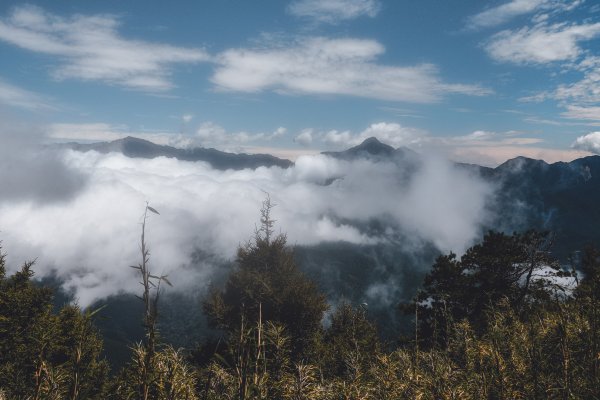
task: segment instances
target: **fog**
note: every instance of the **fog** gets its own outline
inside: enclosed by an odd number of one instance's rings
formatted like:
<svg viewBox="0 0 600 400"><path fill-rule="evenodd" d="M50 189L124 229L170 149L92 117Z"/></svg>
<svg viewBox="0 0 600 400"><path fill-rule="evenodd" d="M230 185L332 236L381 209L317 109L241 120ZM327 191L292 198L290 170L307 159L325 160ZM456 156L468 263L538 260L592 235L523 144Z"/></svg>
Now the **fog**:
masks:
<svg viewBox="0 0 600 400"><path fill-rule="evenodd" d="M203 291L214 279L220 261L234 260L237 248L252 237L259 219L261 203L268 192L276 206L273 211L277 231L287 234L289 245L314 246L332 243L359 245L392 245L409 254L430 246L442 252L462 252L479 237L481 226L491 219L487 206L494 194L493 188L478 178L440 158L423 156L411 175L401 163L363 160L344 161L321 155L300 157L292 168L259 168L255 170L219 171L202 162L186 162L162 157L154 159L132 159L119 154L39 151L34 139L25 144L4 134L3 140L0 205L0 236L10 271L14 271L23 261L36 259L36 277L57 276L83 307L112 294L140 291L135 271L127 266L139 263L141 222L146 202L159 211L160 215L151 214L146 227L151 269L156 273L168 274L176 291ZM403 278L397 276L390 280L369 284L364 298L393 296L396 280ZM320 274L330 274L325 264ZM35 150L38 156L27 158Z"/></svg>
<svg viewBox="0 0 600 400"><path fill-rule="evenodd" d="M5 114L0 113L0 205L6 202L33 201L43 204L58 202L68 199L84 188L86 181L86 177L78 171L67 167L63 161L62 156L54 152L44 150L40 144L43 137L41 129L29 124L18 123Z"/></svg>

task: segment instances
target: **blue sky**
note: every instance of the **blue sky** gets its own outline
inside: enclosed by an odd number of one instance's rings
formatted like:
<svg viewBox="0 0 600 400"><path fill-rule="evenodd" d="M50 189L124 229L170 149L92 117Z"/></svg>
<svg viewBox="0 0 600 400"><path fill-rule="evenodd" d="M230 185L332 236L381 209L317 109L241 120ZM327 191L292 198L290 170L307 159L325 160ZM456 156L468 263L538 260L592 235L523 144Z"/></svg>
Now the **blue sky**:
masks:
<svg viewBox="0 0 600 400"><path fill-rule="evenodd" d="M565 160L600 151L600 22L600 3L589 0L436 1L432 0L410 1L406 0L180 1L175 2L106 0L93 2L38 1L29 3L4 1L0 4L0 110L3 116L36 123L50 140L111 140L131 134L168 145L213 147L229 151L268 152L292 159L301 154L349 147L372 135L391 145L442 152L452 159L493 165L520 154L549 161Z"/></svg>

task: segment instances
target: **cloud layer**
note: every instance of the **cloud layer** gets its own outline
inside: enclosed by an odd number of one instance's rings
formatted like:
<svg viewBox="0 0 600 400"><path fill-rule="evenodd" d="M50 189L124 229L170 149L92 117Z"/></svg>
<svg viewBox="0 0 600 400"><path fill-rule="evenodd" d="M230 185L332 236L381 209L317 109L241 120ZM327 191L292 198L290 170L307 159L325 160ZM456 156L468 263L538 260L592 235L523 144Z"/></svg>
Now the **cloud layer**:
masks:
<svg viewBox="0 0 600 400"><path fill-rule="evenodd" d="M86 177L78 171L65 166L59 154L45 150L39 145L42 135L42 128L14 121L9 115L0 114L0 206L14 202L27 202L33 204L64 203L84 189L86 182Z"/></svg>
<svg viewBox="0 0 600 400"><path fill-rule="evenodd" d="M492 192L486 184L441 160L427 158L412 178L405 177L394 163L375 163L365 160L350 162L336 160L323 156L301 156L293 168L285 170L277 168L236 171L216 171L202 163L192 163L162 158L150 160L127 158L119 154L80 153L69 151L64 154L65 169L85 174L87 183L74 195L60 203L37 203L24 199L11 199L0 205L1 237L12 266L31 258L38 258L38 277L56 273L76 295L82 305L117 292L138 290L133 270L126 266L137 263L139 256L140 219L146 200L162 214L152 217L147 227L152 266L157 273L169 273L178 290L184 290L191 284L203 286L209 283L215 271L214 259L232 259L238 245L251 237L259 216L258 211L266 190L277 205L273 213L278 227L287 233L290 244L306 245L342 241L357 244L392 243L396 246L411 246L418 248L428 243L443 251L462 251L477 237L480 224L487 219L486 202ZM35 170L37 180L49 179L53 171ZM384 232L366 229L373 220L385 228ZM412 241L392 242L401 235Z"/></svg>

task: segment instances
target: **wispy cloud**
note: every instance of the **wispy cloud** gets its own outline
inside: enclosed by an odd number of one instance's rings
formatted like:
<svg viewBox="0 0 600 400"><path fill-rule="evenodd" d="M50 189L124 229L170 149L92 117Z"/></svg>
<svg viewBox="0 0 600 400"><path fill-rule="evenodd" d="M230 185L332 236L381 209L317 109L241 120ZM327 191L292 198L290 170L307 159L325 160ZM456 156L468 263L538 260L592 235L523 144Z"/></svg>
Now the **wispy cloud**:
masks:
<svg viewBox="0 0 600 400"><path fill-rule="evenodd" d="M52 105L52 101L39 94L26 90L8 83L0 79L0 103L13 107L21 108L29 110L46 111L58 109L55 105Z"/></svg>
<svg viewBox="0 0 600 400"><path fill-rule="evenodd" d="M562 116L567 118L574 119L594 121L600 121L600 106L582 106L568 105L566 111L561 114Z"/></svg>
<svg viewBox="0 0 600 400"><path fill-rule="evenodd" d="M195 135L189 137L189 145L197 145L205 147L216 147L223 150L234 151L243 151L245 146L253 142L266 142L281 137L286 134L287 129L283 127L279 127L272 132L264 133L266 132L250 133L245 131L233 132L227 132L226 129L219 125L211 122L204 122L197 129Z"/></svg>
<svg viewBox="0 0 600 400"><path fill-rule="evenodd" d="M394 147L409 146L415 146L427 139L428 135L427 131L416 128L403 126L397 123L379 122L371 125L357 134L347 130L343 131L338 130L318 131L312 128L308 128L303 130L295 137L294 141L304 146L308 146L314 143L320 147L339 149L344 149L361 144L366 138L375 137L382 142Z"/></svg>
<svg viewBox="0 0 600 400"><path fill-rule="evenodd" d="M385 47L375 40L353 39L332 39L321 37L299 38L290 45L278 43L250 49L232 49L224 52L218 58L219 65L212 78L212 82L222 90L253 93L270 90L280 93L295 94L330 95L347 95L386 100L420 103L430 103L438 101L444 96L449 94L480 95L490 94L489 90L475 84L452 84L443 82L439 76L437 67L431 64L422 64L408 67L381 65L376 62L376 58L384 53Z"/></svg>
<svg viewBox="0 0 600 400"><path fill-rule="evenodd" d="M515 17L526 14L532 13L542 5L549 2L546 0L514 0L486 10L470 17L467 22L470 29L476 29L496 26L504 23Z"/></svg>
<svg viewBox="0 0 600 400"><path fill-rule="evenodd" d="M59 65L52 70L53 77L59 80L66 79L76 79L102 82L145 91L166 91L174 86L170 78L171 69L174 64L199 62L208 60L209 56L201 49L179 47L163 44L123 38L118 32L119 20L113 15L76 15L69 18L60 17L47 12L38 7L28 5L15 8L8 17L0 20L0 39L27 50L57 56L60 60Z"/></svg>
<svg viewBox="0 0 600 400"><path fill-rule="evenodd" d="M550 97L565 103L571 103L572 107L567 111L566 116L570 118L579 115L585 115L584 119L600 119L598 115L598 107L593 107L600 102L600 57L596 56L589 56L574 66L576 70L583 72L583 79L569 84L561 84L554 92L546 94L546 97ZM590 114L590 110L595 110L596 118L589 118Z"/></svg>
<svg viewBox="0 0 600 400"><path fill-rule="evenodd" d="M597 105L600 101L600 57L596 56L588 56L581 60L566 64L564 68L574 74L582 73L583 75L581 79L571 83L560 83L556 89L544 91L521 99L523 101L540 102L548 100L554 100L566 110L559 115L564 118L583 122L564 122L556 123L565 125L572 124L583 124L594 125L600 122L600 109Z"/></svg>
<svg viewBox="0 0 600 400"><path fill-rule="evenodd" d="M335 24L341 21L354 19L363 16L375 17L378 13L380 9L380 4L378 0L297 0L290 4L288 8L289 13L298 17L304 17L318 22Z"/></svg>
<svg viewBox="0 0 600 400"><path fill-rule="evenodd" d="M531 14L535 12L540 12L540 14L534 16L533 20L539 22L546 20L549 15L571 10L582 4L585 0L513 0L485 10L467 19L467 29L479 29L493 27L506 23L512 19L524 15Z"/></svg>
<svg viewBox="0 0 600 400"><path fill-rule="evenodd" d="M543 160L549 163L562 161L568 162L591 154L587 151L572 149L559 149L539 147L533 146L529 147L514 145L497 145L495 146L474 146L456 147L448 154L450 158L455 160L487 166L494 167L507 160L515 157L522 156L530 158Z"/></svg>
<svg viewBox="0 0 600 400"><path fill-rule="evenodd" d="M450 137L425 137L420 146L426 150L432 150L444 154L449 158L456 161L489 166L496 166L508 159L520 156L524 156L536 159L542 159L547 162L568 161L590 154L579 149L556 149L544 147L544 139L540 136L533 136L527 132L515 131L497 132L482 130L477 130L468 134Z"/></svg>
<svg viewBox="0 0 600 400"><path fill-rule="evenodd" d="M249 146L258 142L264 143L269 142L286 134L286 128L280 127L271 132L264 132L252 133L244 131L234 132L229 132L220 125L210 122L204 122L199 125L192 134L169 132L150 132L142 130L136 130L122 124L112 124L101 122L94 123L57 123L49 125L46 134L48 138L61 141L78 141L83 142L110 141L132 136L152 141L157 144L167 145L181 148L202 147L215 147L223 150L236 152L247 151Z"/></svg>
<svg viewBox="0 0 600 400"><path fill-rule="evenodd" d="M498 61L520 64L545 64L560 61L573 61L583 53L579 43L600 36L600 23L575 25L571 24L560 23L550 25L538 25L531 27L526 27L516 30L505 30L494 35L485 45L485 49L492 58Z"/></svg>

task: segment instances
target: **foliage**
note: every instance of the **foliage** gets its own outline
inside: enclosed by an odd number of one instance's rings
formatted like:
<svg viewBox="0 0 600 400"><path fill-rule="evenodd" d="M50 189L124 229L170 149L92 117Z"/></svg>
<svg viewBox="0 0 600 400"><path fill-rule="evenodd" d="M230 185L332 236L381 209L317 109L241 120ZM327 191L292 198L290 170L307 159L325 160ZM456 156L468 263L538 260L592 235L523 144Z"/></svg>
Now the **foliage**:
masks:
<svg viewBox="0 0 600 400"><path fill-rule="evenodd" d="M374 356L378 351L380 347L376 328L367 317L366 305L362 305L358 310L348 303L342 302L331 316L331 324L325 332L322 350L324 357L321 361L326 376L349 377L356 376L366 369Z"/></svg>
<svg viewBox="0 0 600 400"><path fill-rule="evenodd" d="M501 302L506 302L517 313L526 313L537 303L549 304L554 296L564 289L557 283L557 278L568 276L551 256L549 251L552 245L552 238L550 234L531 231L522 234L507 235L497 232L490 232L484 236L483 241L467 250L459 261L453 253L439 257L424 280L423 287L413 302L402 306L405 313L416 315L419 331L419 339L437 345L447 346L449 325L466 318L478 332L482 332L487 325L487 310L492 309Z"/></svg>
<svg viewBox="0 0 600 400"><path fill-rule="evenodd" d="M197 372L187 363L182 350L177 350L169 345L155 352L152 358L147 357L147 347L141 344L136 344L132 349L132 358L130 363L122 372L113 390L116 399L136 399L144 395L139 392L139 387L147 387L147 397L155 400L194 400L199 398L196 393ZM153 371L152 380L148 382L146 371ZM149 359L154 364L151 366L145 365Z"/></svg>
<svg viewBox="0 0 600 400"><path fill-rule="evenodd" d="M37 286L32 281L33 274L32 263L27 263L14 275L7 277L6 272L4 255L0 256L0 389L7 398L55 399L99 399L104 398L103 392L106 385L108 370L106 362L101 360L102 342L92 323L93 312L82 313L78 306L65 305L58 313L53 312L52 292L49 288Z"/></svg>
<svg viewBox="0 0 600 400"><path fill-rule="evenodd" d="M379 342L376 326L370 320L366 304L359 307L341 301L330 316L330 325L321 326L327 304L315 285L298 271L284 235L274 235L270 198L266 199L261 215L261 225L252 242L238 250L237 267L222 290L215 290L204 307L225 334L207 363L193 365L187 352L160 342L157 331L159 283L166 279L151 274L147 264L149 254L144 240L145 220L142 229L142 261L139 267L143 287L145 340L132 346L130 363L108 383L108 367L100 358L103 343L93 325L94 311L83 312L72 304L53 311L51 290L33 283L32 263L27 263L12 276L7 276L4 256L0 254L0 399L149 399L164 400L187 399L288 400L497 399L600 399L600 251L590 247L574 261L581 276L565 274L550 254L551 235L532 232L509 235L491 232L459 259L453 253L438 258L414 301L402 307L415 318L415 337L390 350ZM580 279L576 287L564 287L559 279L569 275L571 279Z"/></svg>
<svg viewBox="0 0 600 400"><path fill-rule="evenodd" d="M291 355L297 362L307 355L311 342L320 331L323 314L327 307L324 295L320 293L315 283L305 277L296 265L293 252L287 245L286 235L280 234L273 238L272 222L270 211L273 206L268 197L261 212L261 228L257 230L253 240L237 250L237 268L230 276L223 290L214 290L204 306L205 311L214 325L228 333L239 332L243 325L255 325L259 320L279 323L285 326L290 337Z"/></svg>

